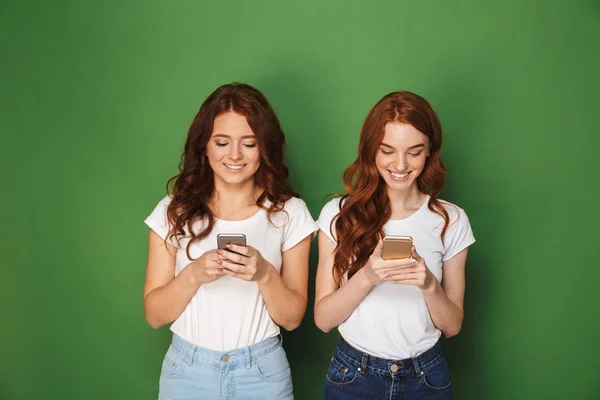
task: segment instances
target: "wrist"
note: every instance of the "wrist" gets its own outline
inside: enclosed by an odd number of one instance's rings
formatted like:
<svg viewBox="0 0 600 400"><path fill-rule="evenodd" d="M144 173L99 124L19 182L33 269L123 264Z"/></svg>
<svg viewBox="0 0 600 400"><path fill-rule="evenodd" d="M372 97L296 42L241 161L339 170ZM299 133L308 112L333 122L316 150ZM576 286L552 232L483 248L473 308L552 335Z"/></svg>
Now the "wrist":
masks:
<svg viewBox="0 0 600 400"><path fill-rule="evenodd" d="M355 275L359 279L363 286L370 289L376 286L379 282L377 277L375 273L367 266L365 266L358 271Z"/></svg>
<svg viewBox="0 0 600 400"><path fill-rule="evenodd" d="M433 274L430 274L429 278L429 282L426 282L425 286L422 289L423 293L426 294L432 294L436 292L440 287L439 283Z"/></svg>
<svg viewBox="0 0 600 400"><path fill-rule="evenodd" d="M262 276L257 280L257 284L260 286L265 286L269 284L272 278L272 274L276 272L275 268L269 263L267 261L265 266L265 270Z"/></svg>
<svg viewBox="0 0 600 400"><path fill-rule="evenodd" d="M191 286L199 286L203 283L199 278L197 274L197 270L199 267L198 263L201 262L199 259L191 263L182 272L188 271L186 279L187 283Z"/></svg>

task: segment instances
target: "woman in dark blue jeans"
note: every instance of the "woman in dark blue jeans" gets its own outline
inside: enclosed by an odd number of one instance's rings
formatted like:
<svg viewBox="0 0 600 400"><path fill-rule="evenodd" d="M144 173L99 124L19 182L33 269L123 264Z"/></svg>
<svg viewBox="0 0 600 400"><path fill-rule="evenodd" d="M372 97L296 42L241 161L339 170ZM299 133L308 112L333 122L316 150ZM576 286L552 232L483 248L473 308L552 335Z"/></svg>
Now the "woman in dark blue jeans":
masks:
<svg viewBox="0 0 600 400"><path fill-rule="evenodd" d="M315 323L325 333L338 326L341 338L330 364L324 388L324 399L452 399L451 377L438 340L443 333L447 337L457 335L462 326L465 283L465 270L468 248L475 240L466 214L461 208L437 198L444 184L445 171L440 155L443 132L438 118L426 99L409 92L392 92L378 102L368 114L361 131L358 157L344 172L347 194L326 204L319 217L319 262L316 282ZM383 239L390 236L408 243L408 253L388 255L388 241Z"/></svg>

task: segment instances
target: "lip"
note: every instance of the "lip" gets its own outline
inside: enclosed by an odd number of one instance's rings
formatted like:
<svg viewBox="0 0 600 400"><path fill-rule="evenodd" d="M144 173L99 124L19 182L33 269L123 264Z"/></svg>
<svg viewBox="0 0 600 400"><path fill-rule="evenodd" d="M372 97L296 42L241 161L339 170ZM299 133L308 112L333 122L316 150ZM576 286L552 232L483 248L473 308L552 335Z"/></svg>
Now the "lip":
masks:
<svg viewBox="0 0 600 400"><path fill-rule="evenodd" d="M248 164L231 164L223 163L224 167L229 171L233 173L238 173L242 171L246 166ZM233 166L238 167L240 168L232 168L229 166Z"/></svg>
<svg viewBox="0 0 600 400"><path fill-rule="evenodd" d="M399 174L396 172L392 173L392 171L391 170L387 170L389 174L390 177L393 181L400 182L408 180L412 171L405 172L406 176L402 177L397 177L392 174Z"/></svg>

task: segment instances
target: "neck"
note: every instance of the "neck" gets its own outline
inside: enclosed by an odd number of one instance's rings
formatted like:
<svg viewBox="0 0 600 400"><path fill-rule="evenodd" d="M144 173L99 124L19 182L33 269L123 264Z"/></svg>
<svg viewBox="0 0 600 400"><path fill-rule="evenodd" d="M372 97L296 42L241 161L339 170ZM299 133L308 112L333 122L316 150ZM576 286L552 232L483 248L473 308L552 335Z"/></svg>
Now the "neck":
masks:
<svg viewBox="0 0 600 400"><path fill-rule="evenodd" d="M218 217L226 217L232 215L244 214L245 210L256 205L256 199L261 195L262 190L254 184L253 180L239 184L230 184L221 181L215 180L215 189L212 197L210 201L211 207Z"/></svg>
<svg viewBox="0 0 600 400"><path fill-rule="evenodd" d="M417 185L411 185L407 190L392 190L388 187L387 191L390 201L393 216L399 212L418 209L423 203L426 197L426 195L418 189Z"/></svg>

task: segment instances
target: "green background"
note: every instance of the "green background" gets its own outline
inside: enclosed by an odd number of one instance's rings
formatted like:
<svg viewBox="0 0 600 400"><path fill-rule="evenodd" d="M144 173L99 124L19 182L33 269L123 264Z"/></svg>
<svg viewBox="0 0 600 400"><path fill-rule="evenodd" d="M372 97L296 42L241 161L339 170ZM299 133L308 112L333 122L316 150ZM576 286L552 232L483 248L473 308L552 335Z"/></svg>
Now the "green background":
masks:
<svg viewBox="0 0 600 400"><path fill-rule="evenodd" d="M355 157L360 126L369 108L386 93L404 88L425 96L437 110L445 129L444 160L450 172L442 197L466 209L478 240L469 253L464 329L459 336L445 342L457 399L600 399L597 380L600 367L598 294L598 172L600 63L600 3L596 1L322 1L75 1L3 1L0 14L0 111L2 191L0 257L0 399L156 399L161 360L169 342L169 329L153 330L144 322L142 303L148 232L142 221L164 194L166 180L175 173L187 129L204 98L221 84L239 80L256 86L267 95L281 118L288 140L288 161L295 185L317 218L324 195L340 190L341 172ZM302 327L284 336L298 399L318 399L338 333L323 334L313 325L312 298ZM314 276L316 261L314 247L310 267Z"/></svg>

